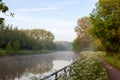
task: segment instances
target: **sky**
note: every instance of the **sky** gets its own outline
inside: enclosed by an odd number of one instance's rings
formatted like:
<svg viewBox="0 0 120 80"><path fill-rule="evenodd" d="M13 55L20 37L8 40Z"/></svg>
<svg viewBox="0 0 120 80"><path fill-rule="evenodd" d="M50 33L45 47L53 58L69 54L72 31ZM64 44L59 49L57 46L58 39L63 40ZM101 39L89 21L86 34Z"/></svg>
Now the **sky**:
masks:
<svg viewBox="0 0 120 80"><path fill-rule="evenodd" d="M55 41L73 41L76 37L76 33L74 32L74 28L77 24L77 20L85 16L89 16L89 15L95 7L95 3L99 0L3 0L9 8L9 11L5 14L9 15L10 12L12 12L16 15L13 16L15 17L7 16L4 14L0 13L0 17L1 16L5 18L5 22L6 26L8 24L12 25L11 24L15 27L17 26L20 29L44 29L50 31L54 34L55 38Z"/></svg>

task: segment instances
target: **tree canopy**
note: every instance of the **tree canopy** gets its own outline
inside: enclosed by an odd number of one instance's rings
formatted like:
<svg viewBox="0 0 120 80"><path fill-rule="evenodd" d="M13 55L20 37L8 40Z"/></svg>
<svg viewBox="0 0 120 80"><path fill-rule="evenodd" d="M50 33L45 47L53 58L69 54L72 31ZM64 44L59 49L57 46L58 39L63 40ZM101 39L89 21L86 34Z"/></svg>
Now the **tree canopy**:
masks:
<svg viewBox="0 0 120 80"><path fill-rule="evenodd" d="M89 32L88 32L91 27L91 25L89 17L84 17L80 19L79 19L76 27L75 28L75 32L77 33L77 37L73 42L73 50L77 52L79 52L83 50L88 50L90 47L90 41L91 41L90 37Z"/></svg>
<svg viewBox="0 0 120 80"><path fill-rule="evenodd" d="M94 9L93 10L93 11L90 16L91 21L93 28L92 26L91 32L92 36L97 39L97 42L98 40L101 46L102 46L104 50L111 52L119 52L120 50L120 0L98 0L100 1L96 4L96 8Z"/></svg>
<svg viewBox="0 0 120 80"><path fill-rule="evenodd" d="M29 36L35 39L40 40L46 40L53 41L54 39L54 35L49 31L47 31L43 29L33 29L31 30L24 30L25 33Z"/></svg>

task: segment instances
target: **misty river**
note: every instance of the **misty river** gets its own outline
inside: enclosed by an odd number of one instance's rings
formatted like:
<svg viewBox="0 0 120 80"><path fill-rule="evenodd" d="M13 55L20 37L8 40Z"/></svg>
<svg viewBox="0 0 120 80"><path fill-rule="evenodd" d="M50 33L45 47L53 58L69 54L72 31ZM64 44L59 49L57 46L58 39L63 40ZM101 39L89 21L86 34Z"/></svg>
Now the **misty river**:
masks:
<svg viewBox="0 0 120 80"><path fill-rule="evenodd" d="M78 58L78 55L71 51L61 51L57 52L47 53L42 54L30 55L14 56L10 56L0 57L0 80L32 80L33 78L37 78L39 79L45 76L50 74L51 73L64 67L65 66L69 65L70 64Z"/></svg>

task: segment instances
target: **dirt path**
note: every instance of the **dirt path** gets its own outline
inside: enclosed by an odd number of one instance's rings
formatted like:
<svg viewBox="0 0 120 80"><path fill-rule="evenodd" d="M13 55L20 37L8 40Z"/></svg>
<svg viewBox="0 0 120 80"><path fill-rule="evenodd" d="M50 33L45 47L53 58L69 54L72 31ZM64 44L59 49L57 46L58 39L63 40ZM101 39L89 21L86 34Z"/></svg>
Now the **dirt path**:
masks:
<svg viewBox="0 0 120 80"><path fill-rule="evenodd" d="M111 80L120 80L120 70L114 67L105 61L103 61L103 64L107 71L108 75L109 76Z"/></svg>

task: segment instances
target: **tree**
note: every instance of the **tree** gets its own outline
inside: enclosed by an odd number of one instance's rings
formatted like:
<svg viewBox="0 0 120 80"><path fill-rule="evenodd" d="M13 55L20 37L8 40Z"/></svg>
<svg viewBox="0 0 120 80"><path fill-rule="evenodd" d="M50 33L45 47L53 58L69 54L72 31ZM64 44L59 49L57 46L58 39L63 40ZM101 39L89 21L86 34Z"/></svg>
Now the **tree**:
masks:
<svg viewBox="0 0 120 80"><path fill-rule="evenodd" d="M91 40L89 32L88 32L91 27L91 25L89 17L84 17L80 19L79 18L77 26L75 28L75 32L77 33L77 37L73 42L73 50L77 52L79 52L83 50L87 50L90 49L90 44Z"/></svg>
<svg viewBox="0 0 120 80"><path fill-rule="evenodd" d="M9 9L7 5L6 7L6 5L3 1L2 3L2 0L0 0L0 11L5 14ZM4 18L0 18L0 23L1 25L4 21ZM11 14L6 16L12 16L12 18L14 14L13 13L9 13Z"/></svg>
<svg viewBox="0 0 120 80"><path fill-rule="evenodd" d="M20 47L19 42L18 41L14 41L13 46L14 51L19 51Z"/></svg>
<svg viewBox="0 0 120 80"><path fill-rule="evenodd" d="M32 29L30 30L23 30L26 34L27 35L33 39L37 41L36 46L34 46L35 51L36 49L49 50L55 50L56 48L56 46L54 42L53 43L54 37L53 33L52 33L49 31L42 29Z"/></svg>
<svg viewBox="0 0 120 80"><path fill-rule="evenodd" d="M83 42L82 42L80 37L77 37L72 44L73 45L73 49L74 51L79 53L79 52L83 50Z"/></svg>
<svg viewBox="0 0 120 80"><path fill-rule="evenodd" d="M54 39L54 35L49 31L42 29L32 29L30 30L24 30L25 33L29 36L37 40L46 40L53 41Z"/></svg>
<svg viewBox="0 0 120 80"><path fill-rule="evenodd" d="M11 47L11 42L8 42L7 47L6 45L6 49L7 53L11 53L13 50L12 45Z"/></svg>
<svg viewBox="0 0 120 80"><path fill-rule="evenodd" d="M98 40L101 46L102 44L102 46L105 51L112 52L119 52L120 50L120 0L99 0L97 4L96 3L96 7L97 8L93 9L93 11L90 16L91 21L93 28L92 26L91 32L92 36L97 39L97 42Z"/></svg>
<svg viewBox="0 0 120 80"><path fill-rule="evenodd" d="M83 37L81 36L85 36L89 35L88 31L90 27L91 29L91 25L89 17L85 17L87 16L84 17L80 19L78 19L78 22L76 27L75 28L75 32L78 34L76 35Z"/></svg>

